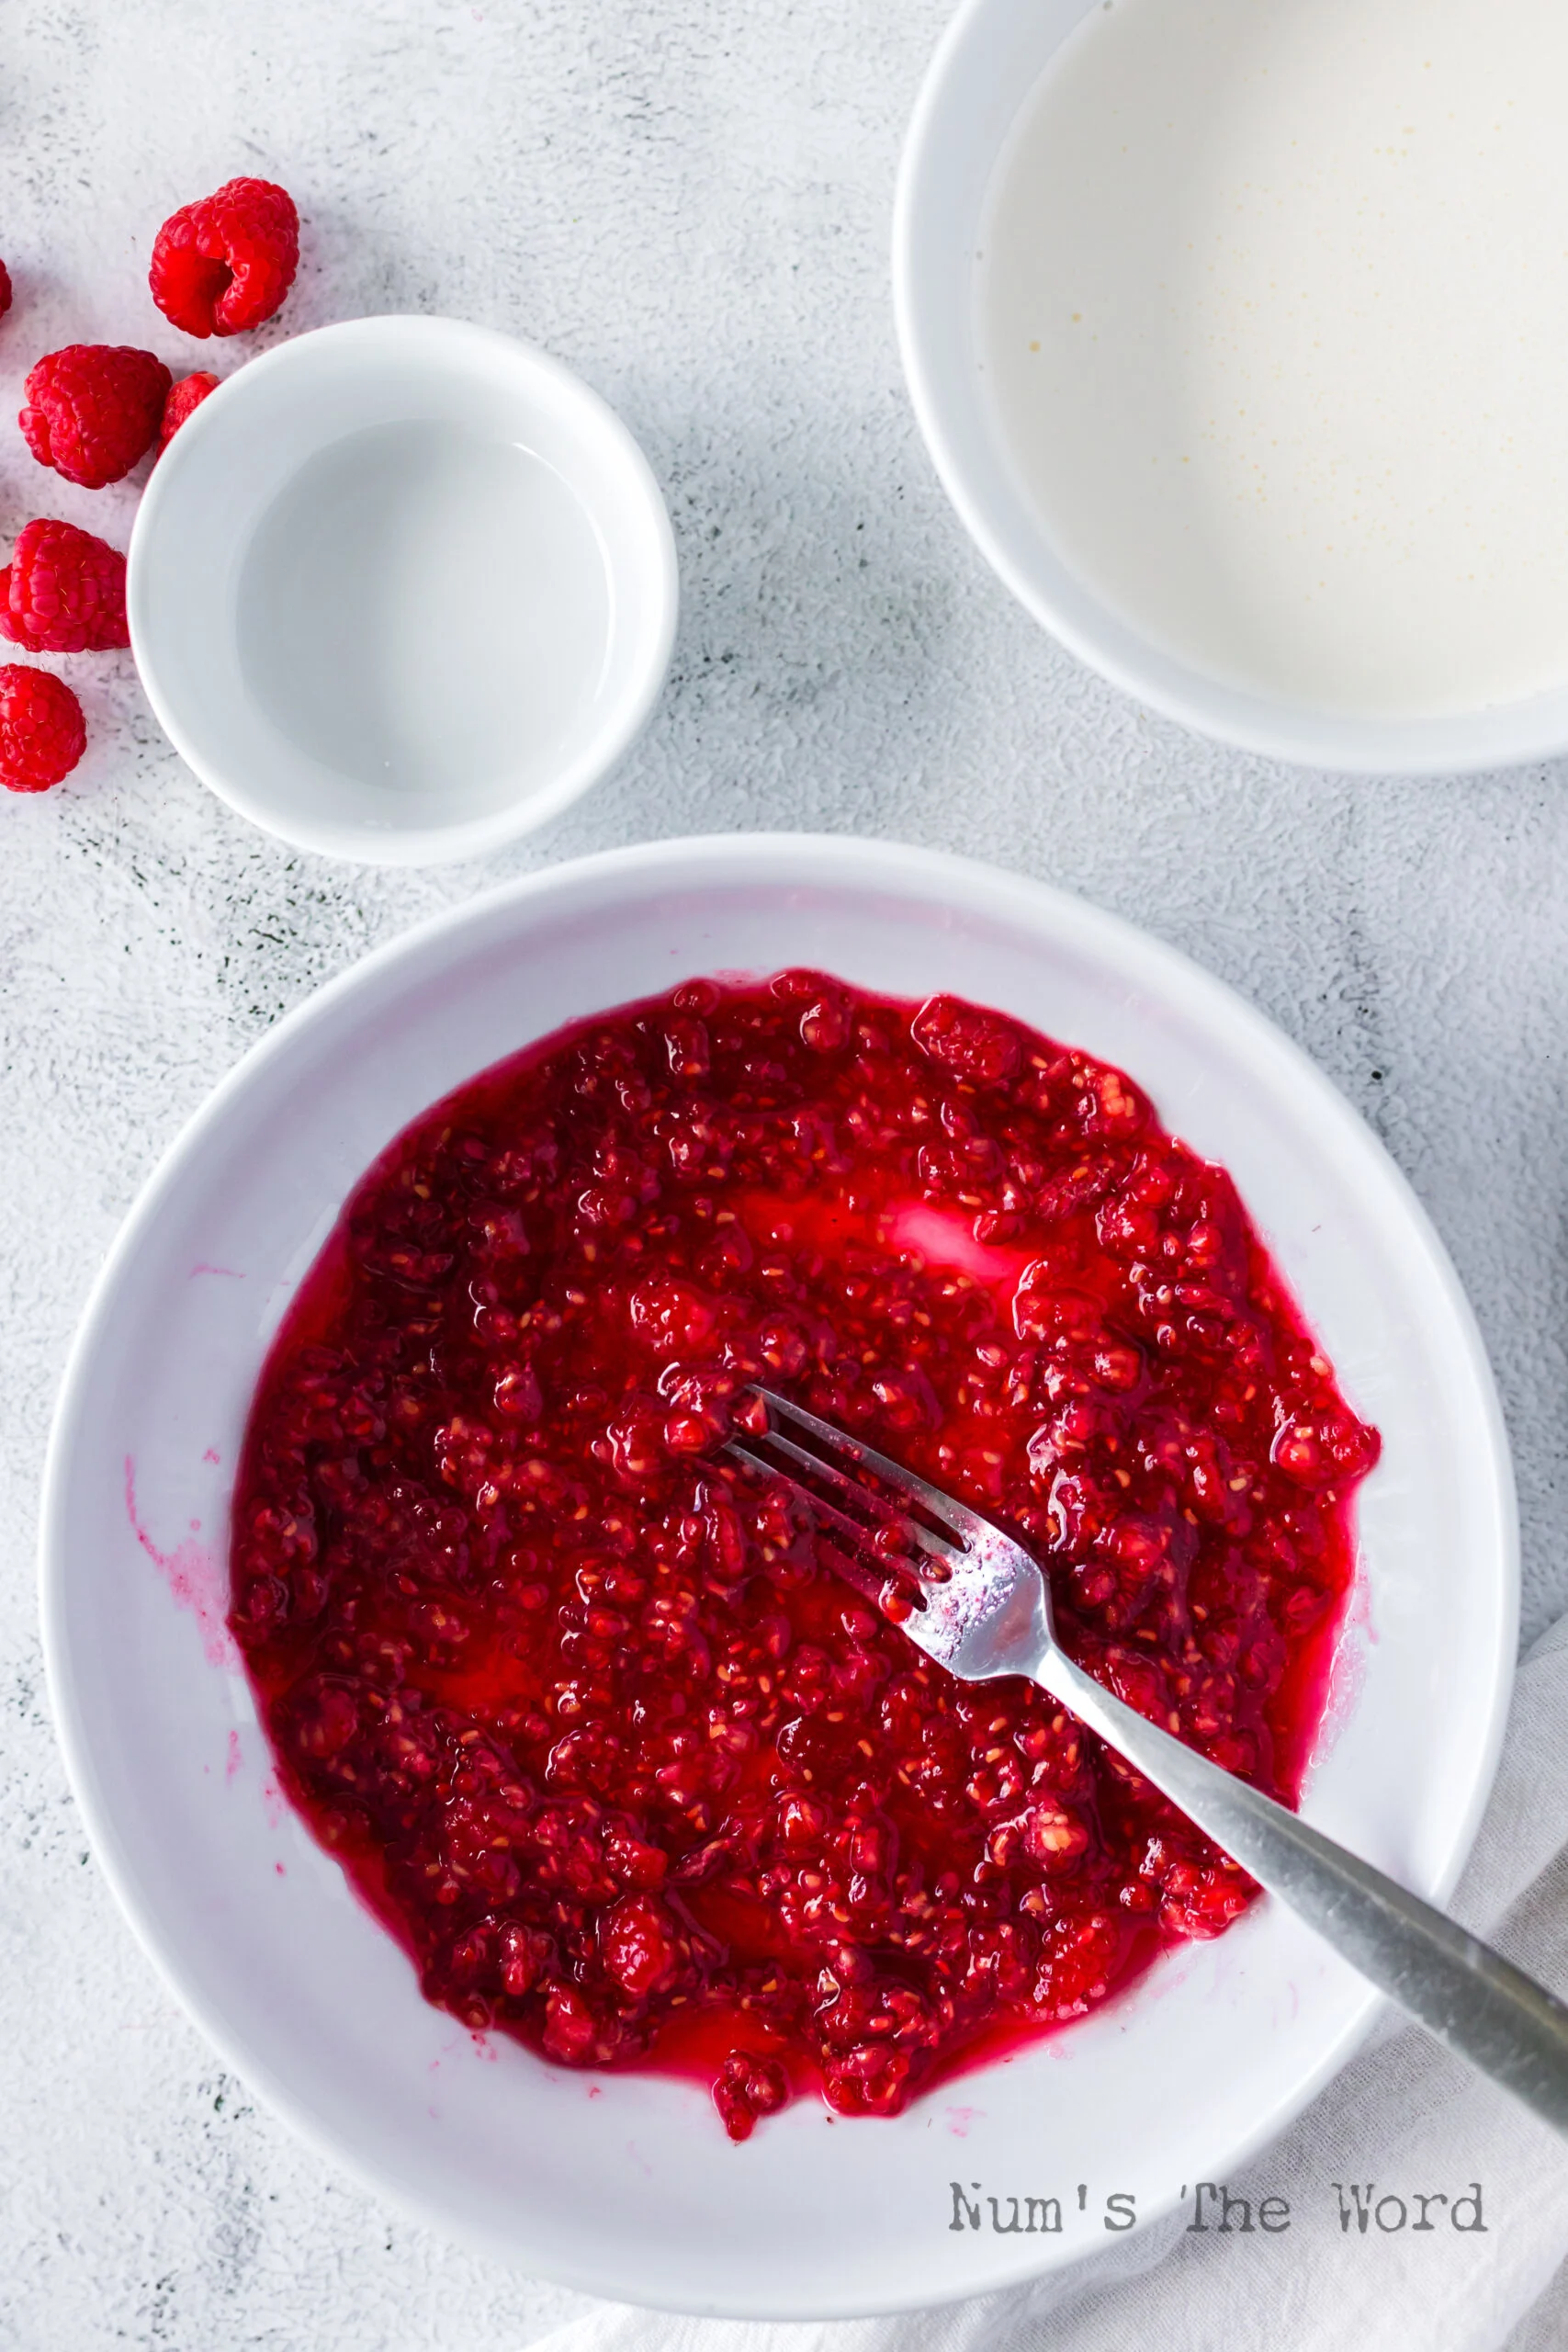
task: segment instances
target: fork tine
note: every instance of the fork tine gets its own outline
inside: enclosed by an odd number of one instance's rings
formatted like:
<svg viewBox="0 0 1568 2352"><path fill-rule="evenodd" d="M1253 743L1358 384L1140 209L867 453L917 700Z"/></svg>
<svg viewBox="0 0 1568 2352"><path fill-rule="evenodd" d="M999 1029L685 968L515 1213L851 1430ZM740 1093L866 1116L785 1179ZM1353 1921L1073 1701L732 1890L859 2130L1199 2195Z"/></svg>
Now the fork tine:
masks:
<svg viewBox="0 0 1568 2352"><path fill-rule="evenodd" d="M783 1482L803 1496L818 1521L825 1521L832 1533L841 1541L849 1557L838 1556L839 1545L835 1545L834 1571L880 1610L888 1584L897 1582L897 1568L890 1563L885 1574L877 1575L865 1558L864 1546L870 1531L828 1502L808 1491L789 1473L732 1437L719 1450L720 1453Z"/></svg>
<svg viewBox="0 0 1568 2352"><path fill-rule="evenodd" d="M780 1430L769 1430L766 1439L754 1441L770 1445L829 1486L834 1492L855 1501L878 1515L883 1525L895 1525L930 1556L953 1564L961 1563L968 1556L963 1547L923 1527L892 1505L884 1502L838 1467L796 1444ZM861 1522L859 1530L863 1542L876 1532L874 1525Z"/></svg>
<svg viewBox="0 0 1568 2352"><path fill-rule="evenodd" d="M850 1436L789 1399L755 1383L751 1390L774 1412L785 1416L813 1434L834 1454L863 1464L908 1499L917 1503L962 1538L984 1541L993 1532L988 1521L861 1440Z"/></svg>

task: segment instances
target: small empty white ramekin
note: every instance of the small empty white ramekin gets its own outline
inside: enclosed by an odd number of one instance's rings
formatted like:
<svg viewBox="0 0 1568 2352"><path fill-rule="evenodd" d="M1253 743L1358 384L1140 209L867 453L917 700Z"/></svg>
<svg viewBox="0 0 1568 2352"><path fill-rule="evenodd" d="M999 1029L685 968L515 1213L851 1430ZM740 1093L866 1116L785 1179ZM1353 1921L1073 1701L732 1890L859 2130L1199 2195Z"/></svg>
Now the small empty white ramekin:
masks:
<svg viewBox="0 0 1568 2352"><path fill-rule="evenodd" d="M513 337L457 321L393 315L327 327L286 343L242 368L195 411L157 464L133 527L127 591L132 647L152 708L186 763L230 806L290 843L332 856L408 865L479 855L554 816L615 765L648 721L668 669L679 602L673 538L664 501L640 448L607 405L558 361Z"/></svg>

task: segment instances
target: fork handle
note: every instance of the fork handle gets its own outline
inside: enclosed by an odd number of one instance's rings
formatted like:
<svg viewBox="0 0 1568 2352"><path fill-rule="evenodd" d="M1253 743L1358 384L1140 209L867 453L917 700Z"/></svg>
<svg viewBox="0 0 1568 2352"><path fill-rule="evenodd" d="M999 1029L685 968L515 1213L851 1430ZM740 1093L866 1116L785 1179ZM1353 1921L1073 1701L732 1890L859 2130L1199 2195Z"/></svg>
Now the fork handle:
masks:
<svg viewBox="0 0 1568 2352"><path fill-rule="evenodd" d="M1287 1905L1364 1976L1448 2047L1505 2086L1561 2133L1568 2137L1568 2005L1442 1914L1264 1794L1206 1758L1119 1700L1055 1647L1035 1668L1034 1679L1102 1737L1269 1892Z"/></svg>

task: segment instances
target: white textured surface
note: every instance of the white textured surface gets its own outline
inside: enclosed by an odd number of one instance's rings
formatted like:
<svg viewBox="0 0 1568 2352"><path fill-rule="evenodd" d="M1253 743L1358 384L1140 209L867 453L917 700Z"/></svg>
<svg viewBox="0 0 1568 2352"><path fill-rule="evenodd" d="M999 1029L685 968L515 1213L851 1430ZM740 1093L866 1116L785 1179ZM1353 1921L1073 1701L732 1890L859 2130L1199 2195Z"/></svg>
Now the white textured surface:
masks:
<svg viewBox="0 0 1568 2352"><path fill-rule="evenodd" d="M1520 1470L1529 1632L1568 1602L1568 1494L1563 1491L1568 932L1558 909L1568 824L1562 768L1451 784L1341 783L1214 751L1142 714L1043 641L972 554L932 481L901 392L887 308L886 243L897 144L944 0L505 0L481 8L431 0L276 0L261 11L196 0L47 0L6 12L1 244L17 296L0 329L0 420L35 357L66 340L129 341L226 372L250 349L189 344L157 316L143 284L150 239L166 211L242 170L284 180L305 214L302 278L282 318L255 340L373 310L437 309L526 333L580 368L626 415L671 495L686 604L671 685L649 737L623 774L547 834L485 866L397 876L295 857L226 815L163 745L124 655L71 660L94 735L87 762L61 792L0 808L0 1159L7 1408L0 1430L6 1544L0 1590L0 2341L26 2352L172 2346L178 2352L499 2352L525 2344L579 2300L501 2275L383 2212L289 2141L213 2063L132 1947L85 1853L46 1720L32 1596L35 1494L51 1398L75 1316L121 1214L167 1138L247 1042L312 985L414 918L530 864L650 834L779 823L903 835L1023 865L1139 920L1224 974L1310 1048L1376 1125L1431 1208L1474 1298L1499 1374ZM76 492L35 467L9 423L0 424L0 537L52 513L125 540L135 492Z"/></svg>

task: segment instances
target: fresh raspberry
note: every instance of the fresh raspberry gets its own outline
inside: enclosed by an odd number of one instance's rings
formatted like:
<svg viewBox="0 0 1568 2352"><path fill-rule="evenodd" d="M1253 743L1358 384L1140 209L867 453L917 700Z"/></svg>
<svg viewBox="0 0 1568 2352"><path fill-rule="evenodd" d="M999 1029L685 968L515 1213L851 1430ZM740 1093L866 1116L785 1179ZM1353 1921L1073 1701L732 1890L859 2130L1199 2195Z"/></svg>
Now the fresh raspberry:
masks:
<svg viewBox="0 0 1568 2352"><path fill-rule="evenodd" d="M28 650L63 652L107 650L130 645L125 600L126 558L107 542L62 521L36 520L28 524L17 538L10 565L0 571L0 634Z"/></svg>
<svg viewBox="0 0 1568 2352"><path fill-rule="evenodd" d="M85 488L100 488L122 478L143 456L157 435L172 376L164 363L146 351L124 346L72 345L42 357L28 375L19 423L34 458Z"/></svg>
<svg viewBox="0 0 1568 2352"><path fill-rule="evenodd" d="M0 666L0 783L12 791L32 793L49 790L74 768L85 749L85 728L79 702L70 687L52 673L19 665Z"/></svg>
<svg viewBox="0 0 1568 2352"><path fill-rule="evenodd" d="M0 261L0 316L4 315L11 306L13 296L12 285L9 275L4 263Z"/></svg>
<svg viewBox="0 0 1568 2352"><path fill-rule="evenodd" d="M165 400L159 438L159 457L163 454L174 435L193 412L218 386L220 379L210 373L198 371L174 383Z"/></svg>
<svg viewBox="0 0 1568 2352"><path fill-rule="evenodd" d="M294 201L284 188L256 178L240 177L227 183L213 196L179 209L164 223L155 241L150 271L150 286L157 306L175 325L196 337L225 336L257 327L276 313L291 286L298 265L299 220Z"/></svg>

